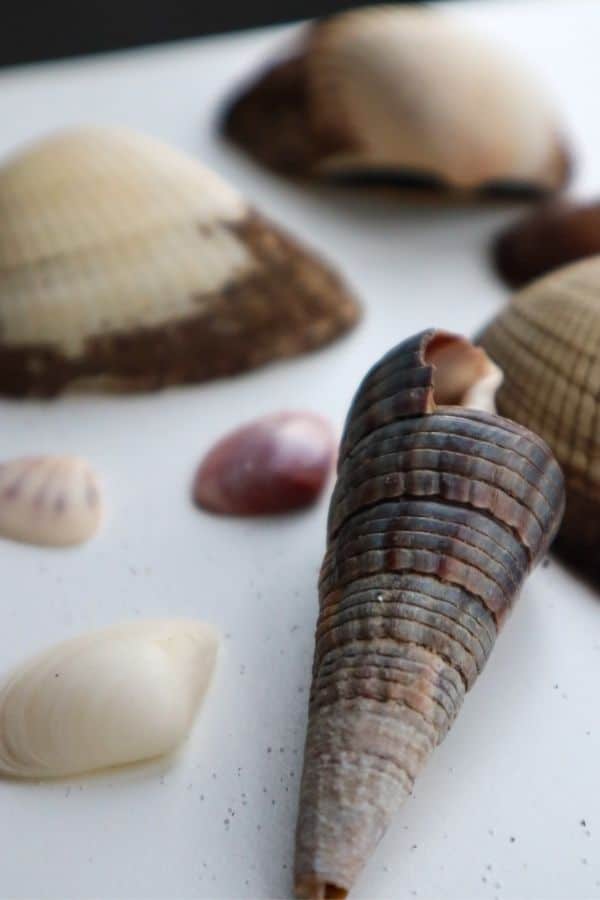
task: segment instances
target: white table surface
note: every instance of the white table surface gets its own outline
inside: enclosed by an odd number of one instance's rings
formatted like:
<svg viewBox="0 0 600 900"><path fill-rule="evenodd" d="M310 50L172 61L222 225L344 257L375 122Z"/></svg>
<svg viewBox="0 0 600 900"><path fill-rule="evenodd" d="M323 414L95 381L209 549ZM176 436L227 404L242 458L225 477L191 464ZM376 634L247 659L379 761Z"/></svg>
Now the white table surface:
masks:
<svg viewBox="0 0 600 900"><path fill-rule="evenodd" d="M236 184L261 208L316 244L341 266L365 303L367 317L353 335L323 352L224 382L141 397L63 399L49 404L0 402L0 456L62 451L85 454L103 475L110 509L102 535L82 549L64 552L0 543L1 599L0 662L3 669L50 642L121 620L169 615L197 616L218 624L225 636L215 682L190 740L176 761L97 777L42 784L0 782L0 896L19 898L174 898L289 897L294 829L317 599L315 581L323 549L326 500L307 514L271 521L221 520L198 514L187 500L194 464L216 436L254 414L291 407L316 409L340 425L352 393L367 366L394 342L430 324L471 332L502 304L506 294L490 273L485 254L488 238L514 211L408 209L397 203L299 189L262 171L220 141L213 126L215 112L230 89L285 38L287 29L271 29L87 59L19 68L0 72L0 155L52 128L78 122L126 123L191 151ZM600 598L553 560L534 574L447 741L440 747L356 886L354 897L435 898L600 898ZM571 132L579 162L575 187L578 194L600 189L600 4L596 1L535 2L456 4L455 12L516 49L553 88Z"/></svg>

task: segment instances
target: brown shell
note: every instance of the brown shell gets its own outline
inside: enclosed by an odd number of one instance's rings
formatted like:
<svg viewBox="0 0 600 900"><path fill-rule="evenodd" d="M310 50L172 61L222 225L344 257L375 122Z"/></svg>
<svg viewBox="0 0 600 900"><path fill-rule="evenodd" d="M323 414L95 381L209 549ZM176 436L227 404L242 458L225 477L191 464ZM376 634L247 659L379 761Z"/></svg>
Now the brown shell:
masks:
<svg viewBox="0 0 600 900"><path fill-rule="evenodd" d="M348 416L329 517L327 547L319 582L320 603L297 833L295 879L297 896L316 898L345 896L436 745L443 739L475 679L484 666L501 625L527 573L545 551L556 531L563 507L563 484L560 470L544 441L524 428L494 414L453 405L436 405L436 399L454 401L436 378L435 349L452 340L472 352L471 344L431 329L398 345L371 370L358 389Z"/></svg>
<svg viewBox="0 0 600 900"><path fill-rule="evenodd" d="M581 204L572 202L552 202L527 215L501 232L494 242L492 250L495 266L502 279L512 287L518 288L563 266L600 253L600 203Z"/></svg>
<svg viewBox="0 0 600 900"><path fill-rule="evenodd" d="M175 383L201 381L247 370L275 359L293 356L326 344L353 326L359 317L358 305L339 276L323 261L245 203L236 191L193 159L153 139L121 129L85 128L50 136L13 157L0 170L0 394L52 396L70 385L125 389L152 389Z"/></svg>
<svg viewBox="0 0 600 900"><path fill-rule="evenodd" d="M293 56L268 68L236 98L226 112L222 128L229 137L264 164L284 174L341 180L345 182L394 185L438 199L444 193L470 196L482 192L489 197L526 196L557 190L568 179L569 159L552 107L532 76L480 38L455 25L451 18L430 10L388 5L345 12L325 19L305 31Z"/></svg>
<svg viewBox="0 0 600 900"><path fill-rule="evenodd" d="M515 295L512 301L482 332L479 342L504 371L505 380L497 395L498 409L505 415L536 431L551 447L564 472L567 495L567 506L557 544L575 561L595 574L600 574L598 551L600 544L600 255L564 268L534 283Z"/></svg>

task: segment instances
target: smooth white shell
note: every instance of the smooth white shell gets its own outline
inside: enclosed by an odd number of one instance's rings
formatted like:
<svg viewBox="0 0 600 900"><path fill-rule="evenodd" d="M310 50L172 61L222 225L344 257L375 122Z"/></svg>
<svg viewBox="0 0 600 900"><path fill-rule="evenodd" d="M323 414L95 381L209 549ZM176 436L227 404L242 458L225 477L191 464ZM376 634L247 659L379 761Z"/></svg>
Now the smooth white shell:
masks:
<svg viewBox="0 0 600 900"><path fill-rule="evenodd" d="M43 777L64 776L132 763L172 752L187 735L199 704L205 694L214 667L218 645L217 633L210 625L190 620L166 620L121 625L63 642L44 652L8 675L0 686L0 772L17 777Z"/></svg>
<svg viewBox="0 0 600 900"><path fill-rule="evenodd" d="M86 461L75 457L57 457L47 456L26 458L8 461L0 464L0 536L27 543L51 546L65 546L82 543L96 532L102 518L102 500L96 476Z"/></svg>

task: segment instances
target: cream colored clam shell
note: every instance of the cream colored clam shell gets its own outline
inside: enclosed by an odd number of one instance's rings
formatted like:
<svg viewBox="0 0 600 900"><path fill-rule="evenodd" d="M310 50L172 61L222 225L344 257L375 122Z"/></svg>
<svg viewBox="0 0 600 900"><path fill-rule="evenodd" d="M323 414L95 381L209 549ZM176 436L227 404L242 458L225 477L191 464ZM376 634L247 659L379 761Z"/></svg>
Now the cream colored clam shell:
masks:
<svg viewBox="0 0 600 900"><path fill-rule="evenodd" d="M63 456L59 457L47 456L15 459L0 464L0 536L21 542L49 546L65 546L79 544L91 538L99 527L102 516L102 498L99 484L93 471L86 461L75 457Z"/></svg>
<svg viewBox="0 0 600 900"><path fill-rule="evenodd" d="M389 6L359 10L338 16L316 26L311 35L306 56L311 101L316 124L326 132L340 135L348 147L323 157L321 168L326 171L404 170L437 176L457 188L468 189L495 182L512 182L554 188L563 179L565 163L557 143L557 126L554 110L533 76L507 55L449 17L427 10Z"/></svg>
<svg viewBox="0 0 600 900"><path fill-rule="evenodd" d="M173 751L187 735L198 707L207 689L215 663L218 641L216 633L211 626L196 621L174 620L125 624L82 636L59 644L27 662L6 677L0 687L0 772L10 776L39 778L72 775L153 758Z"/></svg>
<svg viewBox="0 0 600 900"><path fill-rule="evenodd" d="M245 245L225 227L244 218L248 208L237 193L209 170L174 149L151 138L122 129L88 127L51 136L9 160L0 171L0 206L3 224L0 245L0 332L4 345L47 343L69 358L78 356L91 336L157 326L197 313L194 297L217 289L254 265ZM205 225L203 254L198 251L198 229Z"/></svg>

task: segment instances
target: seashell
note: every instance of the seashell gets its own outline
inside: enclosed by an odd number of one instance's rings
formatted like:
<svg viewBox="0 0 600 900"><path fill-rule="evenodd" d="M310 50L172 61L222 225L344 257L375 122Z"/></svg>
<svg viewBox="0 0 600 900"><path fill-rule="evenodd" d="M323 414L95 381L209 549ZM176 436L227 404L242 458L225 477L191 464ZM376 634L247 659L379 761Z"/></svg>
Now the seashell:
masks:
<svg viewBox="0 0 600 900"><path fill-rule="evenodd" d="M201 622L182 620L127 623L60 643L37 656L8 675L0 685L0 773L14 777L37 778L68 776L146 760L172 752L183 741L191 727L198 707L207 689L215 663L218 641L214 628Z"/></svg>
<svg viewBox="0 0 600 900"><path fill-rule="evenodd" d="M66 456L44 456L18 459L0 463L0 536L21 542L49 546L67 546L83 543L96 533L102 517L102 500L99 484L93 471L87 462L79 458Z"/></svg>
<svg viewBox="0 0 600 900"><path fill-rule="evenodd" d="M319 582L320 602L296 843L296 896L314 898L345 897L431 753L446 734L490 652L528 570L541 558L557 529L564 503L561 470L542 439L522 427L489 411L500 374L480 351L463 338L430 329L398 345L370 370L355 395L342 439L336 484L330 506L327 547ZM465 405L474 395L484 410ZM477 389L477 382L487 382L487 392Z"/></svg>
<svg viewBox="0 0 600 900"><path fill-rule="evenodd" d="M409 188L463 192L483 191L489 195L527 196L558 190L569 175L569 157L551 104L529 73L488 43L445 16L429 10L392 5L354 10L329 17L308 29L294 56L271 67L237 97L224 115L224 133L264 164L286 174L340 179L360 183L390 183Z"/></svg>
<svg viewBox="0 0 600 900"><path fill-rule="evenodd" d="M479 340L488 353L504 370L505 380L497 395L499 411L538 433L552 449L564 472L568 504L556 545L570 558L593 574L599 574L598 549L600 542L600 358L598 351L600 336L600 257L596 257L563 268L530 285L515 295L511 303L483 330Z"/></svg>
<svg viewBox="0 0 600 900"><path fill-rule="evenodd" d="M584 204L564 201L547 204L503 230L494 242L492 250L495 266L499 274L509 286L520 287L565 265L600 253L600 203Z"/></svg>
<svg viewBox="0 0 600 900"><path fill-rule="evenodd" d="M214 512L240 516L282 513L312 505L322 492L332 467L335 455L335 444L331 427L322 417L306 412L286 412L263 417L236 430L219 441L208 453L202 462L196 475L193 492L197 505Z"/></svg>
<svg viewBox="0 0 600 900"><path fill-rule="evenodd" d="M353 326L358 317L358 306L338 276L322 261L246 204L238 193L197 162L151 138L118 129L84 128L51 136L12 158L0 169L0 207L3 225L0 237L0 393L51 396L70 386L144 390L181 382L195 382L243 371L275 359L292 356L325 344Z"/></svg>

